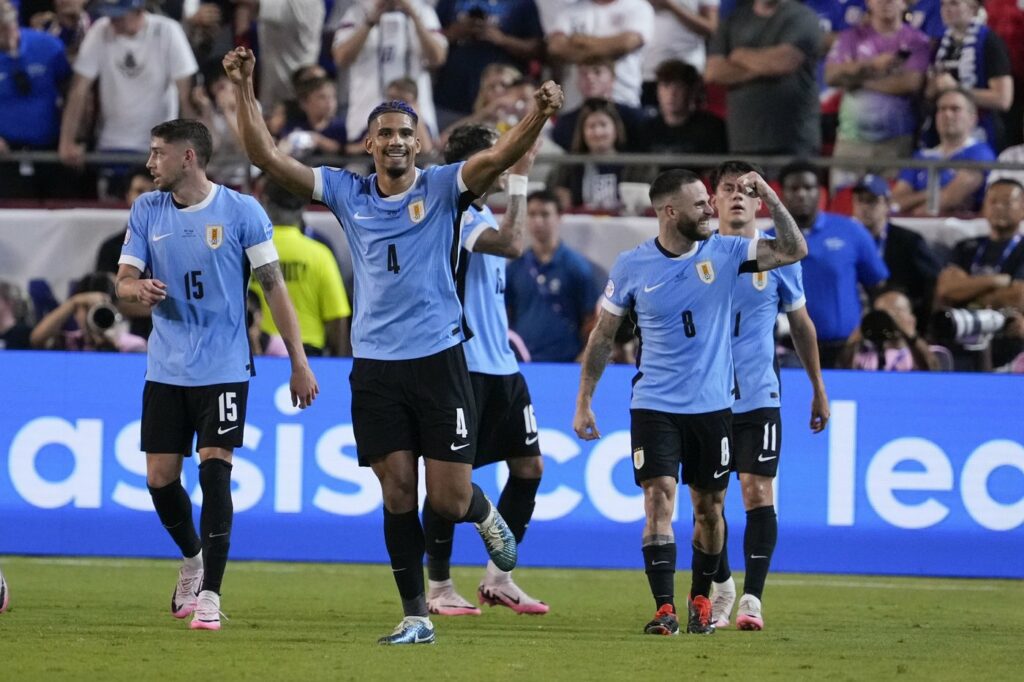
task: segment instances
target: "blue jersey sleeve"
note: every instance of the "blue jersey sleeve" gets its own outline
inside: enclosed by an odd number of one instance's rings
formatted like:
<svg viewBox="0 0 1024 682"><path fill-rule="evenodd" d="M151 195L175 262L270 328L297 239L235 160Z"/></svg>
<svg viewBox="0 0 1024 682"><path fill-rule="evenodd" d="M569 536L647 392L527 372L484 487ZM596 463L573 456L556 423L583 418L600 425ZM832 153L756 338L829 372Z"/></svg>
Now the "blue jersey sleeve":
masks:
<svg viewBox="0 0 1024 682"><path fill-rule="evenodd" d="M313 200L323 203L337 216L347 215L346 207L349 198L357 181L356 176L347 170L324 166L314 169L315 182L314 183ZM340 221L344 230L346 221Z"/></svg>
<svg viewBox="0 0 1024 682"><path fill-rule="evenodd" d="M624 316L634 306L635 296L630 278L629 253L620 254L613 266L600 303L604 309L618 316Z"/></svg>
<svg viewBox="0 0 1024 682"><path fill-rule="evenodd" d="M241 236L242 247L246 248L273 240L273 228L271 220L263 208L253 197L243 195L244 204L246 213L243 223L243 232Z"/></svg>
<svg viewBox="0 0 1024 682"><path fill-rule="evenodd" d="M855 225L856 229L853 233L857 235L857 279L862 286L870 288L889 278L890 274L888 268L880 255L874 242L867 231Z"/></svg>
<svg viewBox="0 0 1024 682"><path fill-rule="evenodd" d="M726 247L730 257L735 263L735 273L740 273L745 263L751 261L756 261L756 243L758 238L753 239L737 236L725 236L719 235L720 239L726 240ZM754 271L748 267L743 271Z"/></svg>
<svg viewBox="0 0 1024 682"><path fill-rule="evenodd" d="M790 312L804 306L806 302L802 278L802 266L797 262L778 269L779 286L778 290L781 307L784 312Z"/></svg>
<svg viewBox="0 0 1024 682"><path fill-rule="evenodd" d="M127 229L119 263L130 265L144 272L149 264L149 249L148 240L150 213L149 204L144 195L133 203L130 212Z"/></svg>
<svg viewBox="0 0 1024 682"><path fill-rule="evenodd" d="M429 174L431 183L438 183L442 185L446 188L446 192L452 200L458 202L464 193L468 191L461 178L461 171L465 162L459 162L457 163L434 166L423 172Z"/></svg>

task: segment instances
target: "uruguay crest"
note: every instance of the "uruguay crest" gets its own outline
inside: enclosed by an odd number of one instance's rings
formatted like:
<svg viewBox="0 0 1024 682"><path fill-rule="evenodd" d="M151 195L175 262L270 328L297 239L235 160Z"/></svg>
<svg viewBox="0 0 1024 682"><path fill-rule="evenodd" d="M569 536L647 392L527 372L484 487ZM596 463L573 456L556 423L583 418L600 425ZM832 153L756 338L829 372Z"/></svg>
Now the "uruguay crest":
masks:
<svg viewBox="0 0 1024 682"><path fill-rule="evenodd" d="M701 261L696 264L696 268L700 280L706 284L712 284L715 280L715 272L713 267L713 263L709 260Z"/></svg>
<svg viewBox="0 0 1024 682"><path fill-rule="evenodd" d="M642 447L634 449L633 454L633 460L634 468L638 470L642 469L644 465L645 461L644 449Z"/></svg>
<svg viewBox="0 0 1024 682"><path fill-rule="evenodd" d="M425 216L425 207L424 202L421 198L409 204L408 208L410 219L415 223L421 222Z"/></svg>
<svg viewBox="0 0 1024 682"><path fill-rule="evenodd" d="M762 292L766 287L768 282L768 274L765 272L754 272L752 278L752 282L755 289Z"/></svg>
<svg viewBox="0 0 1024 682"><path fill-rule="evenodd" d="M222 225L206 225L205 239L208 246L212 249L217 249L222 245L224 238L224 229Z"/></svg>

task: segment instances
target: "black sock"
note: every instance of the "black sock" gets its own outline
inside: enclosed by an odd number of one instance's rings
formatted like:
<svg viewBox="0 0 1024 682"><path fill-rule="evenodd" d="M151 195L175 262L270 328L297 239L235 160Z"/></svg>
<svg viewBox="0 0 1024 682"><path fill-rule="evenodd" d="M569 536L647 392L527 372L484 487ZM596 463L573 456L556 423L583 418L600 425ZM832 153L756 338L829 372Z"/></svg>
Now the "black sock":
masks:
<svg viewBox="0 0 1024 682"><path fill-rule="evenodd" d="M729 564L727 547L728 539L728 525L723 514L723 520L724 536L722 550L720 555L718 571L714 577L714 582L721 583L728 581L731 576L731 569Z"/></svg>
<svg viewBox="0 0 1024 682"><path fill-rule="evenodd" d="M491 509L491 505L481 488L476 484L472 482L473 495L468 509L465 515L458 522L466 522L481 523L485 520Z"/></svg>
<svg viewBox="0 0 1024 682"><path fill-rule="evenodd" d="M720 554L708 554L693 545L692 570L692 579L690 595L691 599L697 596L709 597L711 585L717 571Z"/></svg>
<svg viewBox="0 0 1024 682"><path fill-rule="evenodd" d="M179 479L161 488L148 487L156 511L161 522L179 548L183 557L195 557L202 549L202 544L195 530L193 519L192 502Z"/></svg>
<svg viewBox="0 0 1024 682"><path fill-rule="evenodd" d="M676 568L677 550L676 542L666 544L656 545L647 545L642 548L644 559L645 569L652 595L656 603L656 608L660 608L664 604L670 604L674 606L674 576Z"/></svg>
<svg viewBox="0 0 1024 682"><path fill-rule="evenodd" d="M746 564L746 570L744 584L744 593L752 595L760 599L763 591L771 560L777 541L778 525L776 512L774 506L765 506L747 511L747 520L744 538L744 549Z"/></svg>
<svg viewBox="0 0 1024 682"><path fill-rule="evenodd" d="M537 491L540 483L540 479L527 479L510 476L498 501L498 511L508 525L518 543L522 542L534 510Z"/></svg>
<svg viewBox="0 0 1024 682"><path fill-rule="evenodd" d="M430 505L429 498L425 502L422 516L427 558L428 578L433 581L444 581L450 579L450 560L452 552L455 523L434 512Z"/></svg>
<svg viewBox="0 0 1024 682"><path fill-rule="evenodd" d="M402 600L404 616L428 616L424 591L423 569L424 541L423 531L416 511L394 514L384 509L384 530L385 540L395 580Z"/></svg>
<svg viewBox="0 0 1024 682"><path fill-rule="evenodd" d="M219 594L228 556L233 516L233 505L231 495L231 478L232 465L223 459L210 458L199 465L199 478L204 497L201 514L200 529L202 541L204 572L202 590L209 590Z"/></svg>

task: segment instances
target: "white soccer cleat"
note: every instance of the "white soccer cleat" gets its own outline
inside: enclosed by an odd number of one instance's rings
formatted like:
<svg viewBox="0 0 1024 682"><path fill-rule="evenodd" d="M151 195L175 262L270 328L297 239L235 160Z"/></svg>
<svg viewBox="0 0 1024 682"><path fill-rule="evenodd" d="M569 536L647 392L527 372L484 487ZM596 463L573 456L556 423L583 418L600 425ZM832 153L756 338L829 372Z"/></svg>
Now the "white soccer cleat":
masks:
<svg viewBox="0 0 1024 682"><path fill-rule="evenodd" d="M184 619L193 613L196 608L197 597L201 589L204 572L202 568L195 570L189 570L184 563L179 572L179 578L172 596L171 605L171 613L175 618Z"/></svg>
<svg viewBox="0 0 1024 682"><path fill-rule="evenodd" d="M0 613L5 612L9 606L10 598L8 586L1 570L0 573Z"/></svg>
<svg viewBox="0 0 1024 682"><path fill-rule="evenodd" d="M429 580L429 587L427 593L427 599L428 611L432 614L447 616L464 616L468 615L475 616L481 615L481 610L463 597L456 591L451 580L437 582Z"/></svg>
<svg viewBox="0 0 1024 682"><path fill-rule="evenodd" d="M721 583L715 582L712 586L711 598L712 606L712 620L717 630L729 627L731 613L736 599L736 590L735 583L731 575L725 582Z"/></svg>
<svg viewBox="0 0 1024 682"><path fill-rule="evenodd" d="M210 590L205 590L200 592L197 598L193 619L190 624L190 629L219 630L221 626L220 617L220 595Z"/></svg>
<svg viewBox="0 0 1024 682"><path fill-rule="evenodd" d="M504 606L510 608L518 614L541 615L548 613L550 607L545 603L533 598L522 590L509 576L506 580L490 580L486 577L478 588L478 596L480 604L487 604L491 606Z"/></svg>
<svg viewBox="0 0 1024 682"><path fill-rule="evenodd" d="M745 594L740 598L737 613L737 628L741 630L754 631L760 631L764 629L764 624L762 614L762 608L760 599L749 594Z"/></svg>

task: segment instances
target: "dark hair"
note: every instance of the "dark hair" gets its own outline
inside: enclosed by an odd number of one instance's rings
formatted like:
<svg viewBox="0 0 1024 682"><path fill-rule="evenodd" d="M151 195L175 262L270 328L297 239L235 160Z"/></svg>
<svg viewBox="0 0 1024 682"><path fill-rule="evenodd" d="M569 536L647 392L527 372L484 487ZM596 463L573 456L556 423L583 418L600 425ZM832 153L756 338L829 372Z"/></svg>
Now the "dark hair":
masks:
<svg viewBox="0 0 1024 682"><path fill-rule="evenodd" d="M627 141L625 127L621 117L616 106L612 101L600 98L587 98L580 107L570 149L574 153L588 153L584 139L584 128L586 120L591 114L602 113L609 117L612 121L616 131L615 149L619 150L625 147Z"/></svg>
<svg viewBox="0 0 1024 682"><path fill-rule="evenodd" d="M534 201L538 201L547 204L553 204L558 214L562 213L560 200L556 194L551 189L541 189L530 193L527 198L527 204Z"/></svg>
<svg viewBox="0 0 1024 682"><path fill-rule="evenodd" d="M129 170L127 177L130 185L131 180L139 176L143 177L148 181L152 182L152 175L149 170L143 165L134 165Z"/></svg>
<svg viewBox="0 0 1024 682"><path fill-rule="evenodd" d="M692 89L702 84L702 79L700 74L696 68L692 65L676 59L671 59L661 62L657 67L655 73L655 78L658 83L668 82L669 83L681 83Z"/></svg>
<svg viewBox="0 0 1024 682"><path fill-rule="evenodd" d="M326 71L318 64L308 64L299 67L293 71L290 77L291 84L295 90L303 83L310 80L325 77ZM220 70L223 74L223 69L221 66Z"/></svg>
<svg viewBox="0 0 1024 682"><path fill-rule="evenodd" d="M944 96L951 93L956 93L962 96L971 106L976 114L978 110L978 106L974 96L970 90L958 85L959 86L943 89L936 94L933 101L937 107L938 101Z"/></svg>
<svg viewBox="0 0 1024 682"><path fill-rule="evenodd" d="M465 160L474 154L492 147L498 138L498 132L492 127L480 124L471 123L456 127L450 134L444 149L444 159L446 163L453 163Z"/></svg>
<svg viewBox="0 0 1024 682"><path fill-rule="evenodd" d="M116 298L114 281L109 272L97 271L85 275L78 281L74 289L74 294L90 292L100 292L108 294L112 299Z"/></svg>
<svg viewBox="0 0 1024 682"><path fill-rule="evenodd" d="M176 119L159 124L151 129L151 137L159 138L167 142L187 142L195 152L198 166L205 169L212 155L212 140L210 132L204 124L194 119Z"/></svg>
<svg viewBox="0 0 1024 682"><path fill-rule="evenodd" d="M303 210L309 202L301 197L289 191L281 185L268 177L264 182L262 194L267 204L290 212Z"/></svg>
<svg viewBox="0 0 1024 682"><path fill-rule="evenodd" d="M1014 187L1024 192L1024 184L1014 178L1008 177L1001 177L991 182L986 189L986 193L992 188L998 185L1006 185Z"/></svg>
<svg viewBox="0 0 1024 682"><path fill-rule="evenodd" d="M326 77L314 77L302 80L295 86L296 99L302 101L314 93L321 88L327 85L333 85L333 81Z"/></svg>
<svg viewBox="0 0 1024 682"><path fill-rule="evenodd" d="M412 95L413 99L417 99L419 94L419 90L417 82L414 79L407 76L403 76L395 79L389 82L386 87L386 90L390 88L396 88L404 91Z"/></svg>
<svg viewBox="0 0 1024 682"><path fill-rule="evenodd" d="M803 173L811 173L819 185L821 181L818 168L806 160L797 160L786 165L779 171L778 180L780 184L784 184L788 176Z"/></svg>
<svg viewBox="0 0 1024 682"><path fill-rule="evenodd" d="M756 165L740 160L729 160L719 164L710 174L710 184L713 190L717 189L718 185L724 177L731 175L743 175L749 172L756 172L763 175L762 169Z"/></svg>
<svg viewBox="0 0 1024 682"><path fill-rule="evenodd" d="M682 186L701 181L698 175L690 170L682 169L673 169L660 173L651 184L649 192L649 196L652 206L658 200L671 195L679 191Z"/></svg>
<svg viewBox="0 0 1024 682"><path fill-rule="evenodd" d="M418 116L414 109L407 103L401 100L390 100L377 105L370 113L367 118L367 129L369 129L370 125L374 119L383 114L388 113L399 113L407 115L412 119L414 126L418 124Z"/></svg>

